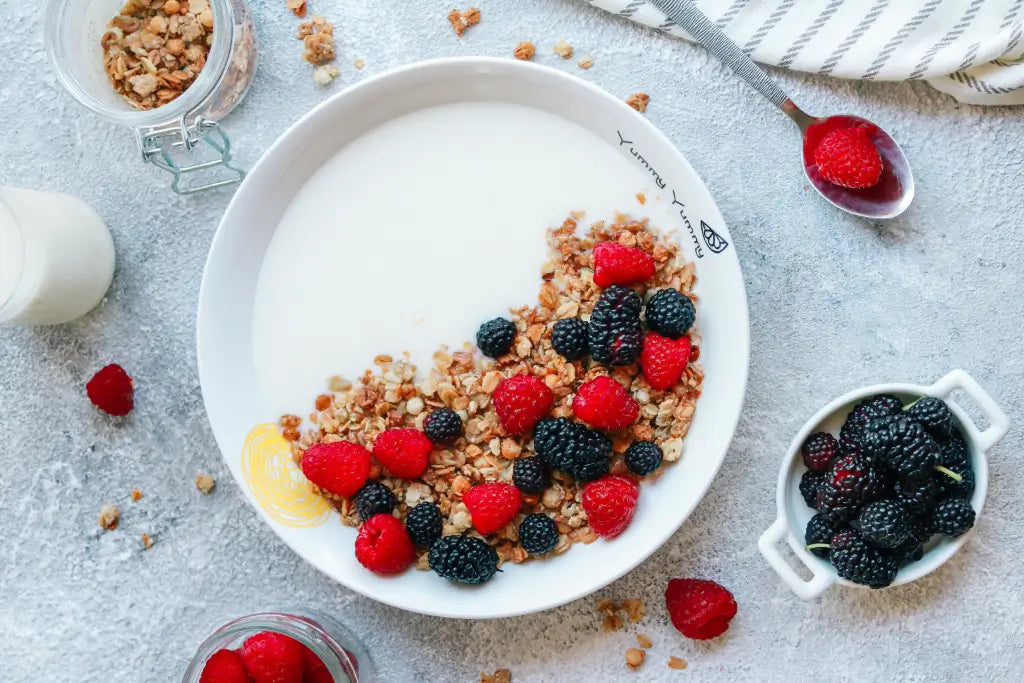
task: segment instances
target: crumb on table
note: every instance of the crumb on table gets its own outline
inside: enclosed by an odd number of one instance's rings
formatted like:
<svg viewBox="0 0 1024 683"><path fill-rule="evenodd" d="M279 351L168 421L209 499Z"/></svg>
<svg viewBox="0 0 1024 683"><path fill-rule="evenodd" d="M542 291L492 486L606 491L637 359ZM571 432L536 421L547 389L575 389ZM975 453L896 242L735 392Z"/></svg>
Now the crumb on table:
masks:
<svg viewBox="0 0 1024 683"><path fill-rule="evenodd" d="M198 490L205 494L210 494L214 489L216 484L214 479L208 475L201 473L195 477L195 485Z"/></svg>
<svg viewBox="0 0 1024 683"><path fill-rule="evenodd" d="M320 86L325 86L330 84L334 79L338 77L340 73L337 67L333 65L323 65L315 68L313 74L313 82Z"/></svg>
<svg viewBox="0 0 1024 683"><path fill-rule="evenodd" d="M683 670L687 668L687 664L686 660L680 658L675 656L670 656L667 664L669 668L677 670Z"/></svg>
<svg viewBox="0 0 1024 683"><path fill-rule="evenodd" d="M364 68L365 66L365 62L362 58L357 58L354 62L354 66L355 68L360 70Z"/></svg>
<svg viewBox="0 0 1024 683"><path fill-rule="evenodd" d="M468 27L478 24L481 20L481 13L479 9L475 8L469 8L465 10L454 9L448 14L448 19L452 26L457 36L461 37Z"/></svg>
<svg viewBox="0 0 1024 683"><path fill-rule="evenodd" d="M498 669L493 674L481 673L480 676L480 683L511 683L512 679L511 673L509 669Z"/></svg>
<svg viewBox="0 0 1024 683"><path fill-rule="evenodd" d="M645 205L646 203L646 195L642 192L640 192L635 195L637 199L641 205Z"/></svg>
<svg viewBox="0 0 1024 683"><path fill-rule="evenodd" d="M311 64L318 65L335 59L335 43L333 34L334 28L333 24L327 21L322 15L317 14L312 16L310 20L299 24L296 33L296 37L302 40L305 48L303 58Z"/></svg>
<svg viewBox="0 0 1024 683"><path fill-rule="evenodd" d="M625 659L627 667L633 671L641 667L645 659L646 653L644 650L636 648L629 648L625 654Z"/></svg>
<svg viewBox="0 0 1024 683"><path fill-rule="evenodd" d="M652 647L653 643L650 637L644 634L637 634L636 639L638 644L641 648L648 649Z"/></svg>
<svg viewBox="0 0 1024 683"><path fill-rule="evenodd" d="M143 494L141 490L137 488L133 488L130 495L132 501L137 502L143 498Z"/></svg>
<svg viewBox="0 0 1024 683"><path fill-rule="evenodd" d="M645 112L651 98L645 93L639 92L629 96L626 100L627 104L638 112Z"/></svg>
<svg viewBox="0 0 1024 683"><path fill-rule="evenodd" d="M578 67L585 70L590 69L594 64L594 60L592 56L588 55L583 55L577 62Z"/></svg>
<svg viewBox="0 0 1024 683"><path fill-rule="evenodd" d="M306 0L287 0L287 7L297 16L301 18L306 16Z"/></svg>
<svg viewBox="0 0 1024 683"><path fill-rule="evenodd" d="M154 542L152 538L146 533L141 533L141 539L145 550L149 550L153 546Z"/></svg>
<svg viewBox="0 0 1024 683"><path fill-rule="evenodd" d="M553 47L553 51L564 59L570 59L573 54L573 46L564 40L558 40Z"/></svg>
<svg viewBox="0 0 1024 683"><path fill-rule="evenodd" d="M532 42L528 41L522 41L514 48L514 55L517 60L528 60L532 59L536 52L536 49Z"/></svg>
<svg viewBox="0 0 1024 683"><path fill-rule="evenodd" d="M98 523L100 527L106 530L115 530L118 525L120 513L118 508L111 504L104 504L99 511Z"/></svg>

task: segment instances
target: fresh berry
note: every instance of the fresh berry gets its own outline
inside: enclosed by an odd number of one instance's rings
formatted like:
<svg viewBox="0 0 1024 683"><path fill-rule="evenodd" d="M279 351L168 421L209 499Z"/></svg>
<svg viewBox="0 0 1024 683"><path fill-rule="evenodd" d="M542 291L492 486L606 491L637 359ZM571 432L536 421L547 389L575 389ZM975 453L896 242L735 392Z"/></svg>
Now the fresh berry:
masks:
<svg viewBox="0 0 1024 683"><path fill-rule="evenodd" d="M551 552L557 544L559 539L559 533L556 523L546 515L540 513L527 515L520 524L518 534L521 545L529 554L542 555Z"/></svg>
<svg viewBox="0 0 1024 683"><path fill-rule="evenodd" d="M645 317L649 329L664 337L672 339L677 339L687 333L694 323L696 314L693 302L685 295L674 289L663 289L654 293L647 302L645 309Z"/></svg>
<svg viewBox="0 0 1024 683"><path fill-rule="evenodd" d="M590 527L598 535L605 538L612 538L622 533L628 526L634 514L639 494L639 489L636 483L627 476L610 474L588 483L584 487L581 501L583 508L587 515Z"/></svg>
<svg viewBox="0 0 1024 683"><path fill-rule="evenodd" d="M443 578L460 583L477 584L489 581L497 570L498 560L497 552L480 538L454 535L449 535L440 539L431 546L428 557L430 568Z"/></svg>
<svg viewBox="0 0 1024 683"><path fill-rule="evenodd" d="M899 416L886 416L869 420L860 430L857 437L860 448L860 457L868 462L884 465L895 446L895 427L897 422L906 418Z"/></svg>
<svg viewBox="0 0 1024 683"><path fill-rule="evenodd" d="M912 515L922 515L930 511L937 497L937 489L933 480L914 481L902 480L897 484L895 492L895 500L901 505ZM945 476L937 473L936 476Z"/></svg>
<svg viewBox="0 0 1024 683"><path fill-rule="evenodd" d="M864 540L875 547L886 549L893 549L905 543L911 537L911 517L899 503L891 500L878 500L868 504L862 509L858 518L860 532Z"/></svg>
<svg viewBox="0 0 1024 683"><path fill-rule="evenodd" d="M921 425L903 416L892 423L892 445L882 459L884 464L899 474L902 478L919 481L930 477L938 462L939 452L938 446Z"/></svg>
<svg viewBox="0 0 1024 683"><path fill-rule="evenodd" d="M497 358L509 352L516 333L515 323L503 318L495 318L482 324L476 333L477 345L483 354L493 358Z"/></svg>
<svg viewBox="0 0 1024 683"><path fill-rule="evenodd" d="M806 504L810 507L816 509L818 506L818 495L824 486L825 477L825 473L808 470L803 473L799 485L800 492Z"/></svg>
<svg viewBox="0 0 1024 683"><path fill-rule="evenodd" d="M359 527L355 544L356 559L366 568L378 574L395 574L407 568L414 560L414 546L406 529L400 520L389 514L376 514Z"/></svg>
<svg viewBox="0 0 1024 683"><path fill-rule="evenodd" d="M899 568L898 561L891 553L872 547L865 542L858 531L851 529L838 532L832 539L829 557L840 576L850 581L876 589L890 585L895 578Z"/></svg>
<svg viewBox="0 0 1024 683"><path fill-rule="evenodd" d="M918 423L935 439L941 441L948 439L953 430L952 415L947 405L940 399L933 397L924 397L911 405L905 412L908 417Z"/></svg>
<svg viewBox="0 0 1024 683"><path fill-rule="evenodd" d="M313 444L305 452L301 461L301 468L305 476L316 486L335 495L348 498L356 494L366 481L370 471L371 455L365 448L352 442L340 441L341 442Z"/></svg>
<svg viewBox="0 0 1024 683"><path fill-rule="evenodd" d="M456 412L448 408L438 408L429 413L424 420L423 425L424 433L435 445L451 445L461 436L463 428L462 420Z"/></svg>
<svg viewBox="0 0 1024 683"><path fill-rule="evenodd" d="M554 324L551 333L551 340L553 349L567 360L572 361L579 360L587 355L589 348L589 327L587 323L577 318L560 319Z"/></svg>
<svg viewBox="0 0 1024 683"><path fill-rule="evenodd" d="M253 683L253 679L246 670L239 652L233 650L221 649L216 652L207 660L199 679L199 683Z"/></svg>
<svg viewBox="0 0 1024 683"><path fill-rule="evenodd" d="M834 461L826 474L824 489L832 491L847 501L861 506L878 498L883 493L884 483L881 474L878 470L862 460L849 456L842 456Z"/></svg>
<svg viewBox="0 0 1024 683"><path fill-rule="evenodd" d="M640 353L642 341L642 329L640 321L640 311L642 304L640 297L633 289L620 285L612 285L602 292L593 310L589 324L589 347L593 359L605 365L620 366L634 363Z"/></svg>
<svg viewBox="0 0 1024 683"><path fill-rule="evenodd" d="M934 533L933 523L929 514L911 518L911 536L901 545L892 551L900 566L920 560L923 555L923 544L927 542Z"/></svg>
<svg viewBox="0 0 1024 683"><path fill-rule="evenodd" d="M827 471L831 463L839 455L839 444L835 437L826 432L818 432L810 435L801 446L801 452L804 464L812 471Z"/></svg>
<svg viewBox="0 0 1024 683"><path fill-rule="evenodd" d="M669 581L665 594L666 604L673 626L688 638L699 640L711 639L719 636L727 630L730 622L737 612L737 605L731 593L716 582L708 580L675 578Z"/></svg>
<svg viewBox="0 0 1024 683"><path fill-rule="evenodd" d="M969 499L973 494L975 487L975 476L970 465L964 466L955 465L951 467L941 466L936 469L931 479L936 488L937 493L936 500L943 500L951 498L958 498Z"/></svg>
<svg viewBox="0 0 1024 683"><path fill-rule="evenodd" d="M463 500L470 513L473 525L480 534L485 535L497 531L513 520L520 509L522 504L520 491L511 484L499 482L489 482L472 487L463 495Z"/></svg>
<svg viewBox="0 0 1024 683"><path fill-rule="evenodd" d="M883 394L870 397L859 402L850 412L840 431L840 443L842 455L850 455L861 456L860 436L862 431L869 422L876 419L900 414L902 410L902 401L893 394Z"/></svg>
<svg viewBox="0 0 1024 683"><path fill-rule="evenodd" d="M303 646L304 672L303 683L335 683L334 679L324 663L315 653L306 646Z"/></svg>
<svg viewBox="0 0 1024 683"><path fill-rule="evenodd" d="M373 456L395 477L411 480L417 478L425 471L433 445L431 441L424 433L412 428L398 428L386 430L378 435L373 445Z"/></svg>
<svg viewBox="0 0 1024 683"><path fill-rule="evenodd" d="M133 380L120 365L110 364L98 371L89 381L86 386L87 395L92 403L101 410L113 416L127 416L133 409L134 405L133 390Z"/></svg>
<svg viewBox="0 0 1024 683"><path fill-rule="evenodd" d="M661 448L655 443L651 441L635 441L627 449L624 456L625 465L630 471L639 476L647 476L653 473L661 466L663 455Z"/></svg>
<svg viewBox="0 0 1024 683"><path fill-rule="evenodd" d="M883 164L880 154L870 139L867 128L860 126L832 131L824 136L818 144L814 152L814 161L822 177L829 182L839 186L854 189L868 188L877 184L882 174Z"/></svg>
<svg viewBox="0 0 1024 683"><path fill-rule="evenodd" d="M862 505L861 503L850 499L833 489L823 482L818 494L815 509L825 517L837 524L847 522L856 517Z"/></svg>
<svg viewBox="0 0 1024 683"><path fill-rule="evenodd" d="M425 501L417 504L407 513L405 521L406 528L411 540L416 546L429 548L432 544L440 538L443 530L443 521L439 507L436 503Z"/></svg>
<svg viewBox="0 0 1024 683"><path fill-rule="evenodd" d="M303 683L303 659L302 645L288 636L274 632L265 631L254 635L245 640L241 649L241 657L246 670L255 683Z"/></svg>
<svg viewBox="0 0 1024 683"><path fill-rule="evenodd" d="M360 489L356 497L356 508L358 516L364 521L377 514L391 514L396 504L396 498L393 492L383 484L378 482L369 482Z"/></svg>
<svg viewBox="0 0 1024 683"><path fill-rule="evenodd" d="M639 404L619 382L607 376L599 376L582 384L577 390L572 403L573 412L579 419L593 427L607 431L622 429L630 425L639 414Z"/></svg>
<svg viewBox="0 0 1024 683"><path fill-rule="evenodd" d="M672 339L660 335L654 332L649 332L644 336L641 357L642 374L652 388L663 390L671 389L679 381L686 369L691 355L691 343L689 337L681 337L677 339Z"/></svg>
<svg viewBox="0 0 1024 683"><path fill-rule="evenodd" d="M970 454L967 445L959 431L955 429L951 433L948 440L940 444L940 449L938 463L943 466L953 468L970 467Z"/></svg>
<svg viewBox="0 0 1024 683"><path fill-rule="evenodd" d="M494 406L504 430L511 436L518 436L528 431L550 412L554 404L554 393L539 377L523 374L503 379L492 394Z"/></svg>
<svg viewBox="0 0 1024 683"><path fill-rule="evenodd" d="M547 488L550 482L550 473L547 466L540 457L524 457L515 460L513 464L512 479L513 483L521 492L529 494L540 494Z"/></svg>
<svg viewBox="0 0 1024 683"><path fill-rule="evenodd" d="M536 453L548 467L564 472L580 482L586 482L596 479L609 472L609 459L612 454L612 444L603 434L589 429L566 418L551 418L539 421L534 431L534 445Z"/></svg>
<svg viewBox="0 0 1024 683"><path fill-rule="evenodd" d="M593 280L599 287L608 287L614 284L627 285L645 281L653 276L655 272L655 262L651 255L639 249L614 242L600 242L593 247L594 265Z"/></svg>
<svg viewBox="0 0 1024 683"><path fill-rule="evenodd" d="M834 521L820 514L816 514L809 521L805 530L805 541L808 546L825 546L823 547L808 547L807 550L818 557L828 558L830 541L837 531L837 526Z"/></svg>
<svg viewBox="0 0 1024 683"><path fill-rule="evenodd" d="M957 498L940 501L933 510L931 519L936 532L951 537L957 537L965 533L974 525L976 513L968 500Z"/></svg>

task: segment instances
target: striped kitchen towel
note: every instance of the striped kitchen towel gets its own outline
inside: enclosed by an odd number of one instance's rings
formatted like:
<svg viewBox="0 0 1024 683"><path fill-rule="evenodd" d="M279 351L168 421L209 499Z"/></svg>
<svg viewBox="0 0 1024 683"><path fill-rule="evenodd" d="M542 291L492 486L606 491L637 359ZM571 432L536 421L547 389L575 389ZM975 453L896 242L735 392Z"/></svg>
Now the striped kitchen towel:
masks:
<svg viewBox="0 0 1024 683"><path fill-rule="evenodd" d="M795 70L854 79L893 80L920 79L966 103L992 105L1024 104L1024 0L694 0L698 7L758 62ZM686 34L647 0L588 0L590 4L684 39Z"/></svg>

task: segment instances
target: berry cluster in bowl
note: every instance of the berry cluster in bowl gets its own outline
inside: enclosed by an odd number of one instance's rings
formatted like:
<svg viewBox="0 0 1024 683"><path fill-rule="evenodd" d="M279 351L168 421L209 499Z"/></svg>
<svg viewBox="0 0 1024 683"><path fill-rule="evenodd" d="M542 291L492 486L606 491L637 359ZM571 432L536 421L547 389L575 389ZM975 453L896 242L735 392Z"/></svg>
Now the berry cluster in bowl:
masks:
<svg viewBox="0 0 1024 683"><path fill-rule="evenodd" d="M805 533L806 549L831 562L841 578L876 589L891 585L901 567L920 560L926 547L936 534L957 538L974 525L975 513L970 501L976 483L968 448L945 402L935 397L923 397L906 404L894 394L882 394L862 400L850 411L838 437L826 432L811 433L800 449L807 470L802 476L799 487L806 504L817 511L807 524Z"/></svg>
<svg viewBox="0 0 1024 683"><path fill-rule="evenodd" d="M332 378L331 393L318 396L309 429L300 434L298 416L282 416L281 425L296 460L315 490L333 503L345 524L358 527L354 554L363 567L380 574L396 574L413 565L462 584L490 581L500 564L565 552L572 544L616 537L628 527L640 498L640 479L657 476L665 463L679 459L703 380L695 323L694 266L682 257L676 244L641 221L597 222L581 235L575 216L548 233L549 258L542 266L538 304L512 310L511 315L482 322L473 345L451 353L444 347L434 355L434 367L422 374L407 360L383 356L356 382Z"/></svg>

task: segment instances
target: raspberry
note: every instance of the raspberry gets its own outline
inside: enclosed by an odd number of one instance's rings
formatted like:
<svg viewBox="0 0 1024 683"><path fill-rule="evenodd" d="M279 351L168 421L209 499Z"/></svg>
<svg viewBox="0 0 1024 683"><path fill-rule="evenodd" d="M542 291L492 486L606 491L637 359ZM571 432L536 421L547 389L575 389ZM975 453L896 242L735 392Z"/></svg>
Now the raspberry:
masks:
<svg viewBox="0 0 1024 683"><path fill-rule="evenodd" d="M419 503L408 512L405 521L406 528L412 541L416 546L429 548L432 544L440 538L443 530L443 522L439 507L436 503L425 501Z"/></svg>
<svg viewBox="0 0 1024 683"><path fill-rule="evenodd" d="M666 604L673 626L688 638L699 640L715 638L727 630L730 622L737 612L737 605L731 593L718 583L708 580L676 578L670 580L665 592Z"/></svg>
<svg viewBox="0 0 1024 683"><path fill-rule="evenodd" d="M507 353L510 349L516 333L516 327L511 321L501 318L495 318L482 324L476 335L477 344L482 353L493 358L497 358Z"/></svg>
<svg viewBox="0 0 1024 683"><path fill-rule="evenodd" d="M818 506L818 494L824 485L825 473L808 470L803 473L799 485L800 492L806 504L810 507L816 509Z"/></svg>
<svg viewBox="0 0 1024 683"><path fill-rule="evenodd" d="M682 337L676 340L670 339L653 332L649 332L644 336L641 357L642 374L652 388L666 390L677 384L685 371L691 355L691 343L689 337Z"/></svg>
<svg viewBox="0 0 1024 683"><path fill-rule="evenodd" d="M265 631L252 636L245 640L241 649L241 657L246 670L255 683L303 683L303 653L301 644L285 635L273 632Z"/></svg>
<svg viewBox="0 0 1024 683"><path fill-rule="evenodd" d="M969 501L962 499L948 499L937 504L932 513L931 519L935 531L950 537L957 537L968 531L974 525L976 514Z"/></svg>
<svg viewBox="0 0 1024 683"><path fill-rule="evenodd" d="M356 508L358 516L364 521L377 514L391 514L396 504L396 498L393 492L383 484L378 482L369 482L362 487L357 494L356 501Z"/></svg>
<svg viewBox="0 0 1024 683"><path fill-rule="evenodd" d="M517 375L502 380L493 393L493 404L503 427L510 436L518 436L532 429L536 423L550 412L554 404L554 396L552 391L540 378L530 375Z"/></svg>
<svg viewBox="0 0 1024 683"><path fill-rule="evenodd" d="M578 360L586 356L588 352L589 328L588 324L577 318L570 318L557 321L553 326L551 333L552 346L555 351L570 361Z"/></svg>
<svg viewBox="0 0 1024 683"><path fill-rule="evenodd" d="M631 444L627 449L624 456L625 465L630 471L639 476L647 476L655 472L661 465L663 457L661 449L656 443L649 441L638 441Z"/></svg>
<svg viewBox="0 0 1024 683"><path fill-rule="evenodd" d="M550 474L547 467L540 457L524 457L515 460L513 464L512 479L513 483L521 492L529 494L540 494L548 487L550 480Z"/></svg>
<svg viewBox="0 0 1024 683"><path fill-rule="evenodd" d="M244 666L242 658L236 650L221 649L214 653L207 661L199 679L199 683L252 683L253 679L249 675Z"/></svg>
<svg viewBox="0 0 1024 683"><path fill-rule="evenodd" d="M596 428L608 431L612 431L625 428L635 420L639 413L639 404L619 382L607 376L599 376L581 385L578 389L572 403L573 412L582 421Z"/></svg>
<svg viewBox="0 0 1024 683"><path fill-rule="evenodd" d="M612 538L622 533L628 526L634 514L639 494L639 488L633 480L623 475L609 474L595 481L587 483L584 488L581 501L584 510L587 514L590 528L601 537Z"/></svg>
<svg viewBox="0 0 1024 683"><path fill-rule="evenodd" d="M114 416L127 416L134 408L133 391L133 380L120 365L110 364L98 371L89 381L86 386L87 394L91 402L102 411Z"/></svg>
<svg viewBox="0 0 1024 683"><path fill-rule="evenodd" d="M599 287L608 287L614 284L628 285L644 281L652 277L655 272L655 262L651 255L639 249L614 242L600 242L593 247L594 267L593 280Z"/></svg>
<svg viewBox="0 0 1024 683"><path fill-rule="evenodd" d="M414 560L414 547L409 535L401 521L389 514L376 514L359 527L355 544L356 559L366 568L378 574L395 574L407 568Z"/></svg>
<svg viewBox="0 0 1024 683"><path fill-rule="evenodd" d="M440 539L431 546L428 556L429 567L442 577L458 583L477 584L489 581L497 570L498 556L496 551L480 538L450 535Z"/></svg>
<svg viewBox="0 0 1024 683"><path fill-rule="evenodd" d="M470 513L473 525L481 535L493 533L512 521L521 508L521 495L518 489L511 484L498 482L489 482L472 487L463 495L463 500Z"/></svg>
<svg viewBox="0 0 1024 683"><path fill-rule="evenodd" d="M566 418L542 419L534 429L534 446L537 454L546 465L570 475L578 481L585 482L596 479L609 472L609 459L612 454L612 444L603 434L589 429Z"/></svg>
<svg viewBox="0 0 1024 683"><path fill-rule="evenodd" d="M822 138L814 152L814 161L823 178L833 184L852 189L870 188L878 183L883 169L883 163L878 151L869 138L867 128L857 127L832 131Z"/></svg>
<svg viewBox="0 0 1024 683"><path fill-rule="evenodd" d="M307 449L301 460L301 468L305 476L318 487L336 495L348 498L357 493L369 477L371 456L366 449L352 442L342 441L341 442L314 444Z"/></svg>
<svg viewBox="0 0 1024 683"><path fill-rule="evenodd" d="M432 442L424 433L412 428L398 428L387 430L378 435L373 445L373 456L395 477L411 480L420 476L427 467L430 452L433 448Z"/></svg>
<svg viewBox="0 0 1024 683"><path fill-rule="evenodd" d="M434 443L440 445L451 445L461 436L463 428L462 420L456 412L448 408L438 408L427 415L423 424L424 433Z"/></svg>
<svg viewBox="0 0 1024 683"><path fill-rule="evenodd" d="M942 400L932 397L924 397L913 403L905 412L908 417L918 423L934 438L939 441L944 441L949 438L954 428L951 414L948 407Z"/></svg>
<svg viewBox="0 0 1024 683"><path fill-rule="evenodd" d="M830 541L837 531L837 523L825 516L820 514L815 514L809 521L805 530L805 541L807 545L806 549L814 555L824 558L828 558Z"/></svg>
<svg viewBox="0 0 1024 683"><path fill-rule="evenodd" d="M911 536L911 527L912 521L908 513L899 503L889 500L879 500L866 505L861 511L858 519L860 531L865 541L876 547L886 549L894 549L904 544Z"/></svg>
<svg viewBox="0 0 1024 683"><path fill-rule="evenodd" d="M827 471L832 461L839 455L839 443L831 434L824 432L817 432L809 436L801 447L801 453L805 465L812 471Z"/></svg>
<svg viewBox="0 0 1024 683"><path fill-rule="evenodd" d="M853 529L838 532L832 539L829 557L840 576L850 581L877 589L887 586L894 580L898 571L898 559L891 554L879 549L874 548L865 543L859 532Z"/></svg>
<svg viewBox="0 0 1024 683"><path fill-rule="evenodd" d="M689 298L677 290L673 289L663 289L654 293L647 302L645 309L645 316L649 329L665 337L676 339L686 334L694 322L696 313L694 305Z"/></svg>
<svg viewBox="0 0 1024 683"><path fill-rule="evenodd" d="M306 646L302 646L303 650L304 668L304 672L303 683L335 683L334 679L324 663L315 653Z"/></svg>
<svg viewBox="0 0 1024 683"><path fill-rule="evenodd" d="M630 288L620 285L612 285L603 291L594 307L589 324L589 342L591 354L594 360L606 365L619 366L632 364L639 357L642 341L642 329L640 321L640 311L642 302L638 294Z"/></svg>
<svg viewBox="0 0 1024 683"><path fill-rule="evenodd" d="M559 539L559 533L556 523L546 515L537 513L527 515L520 524L518 534L519 540L524 550L531 554L542 555L551 552L557 544Z"/></svg>

